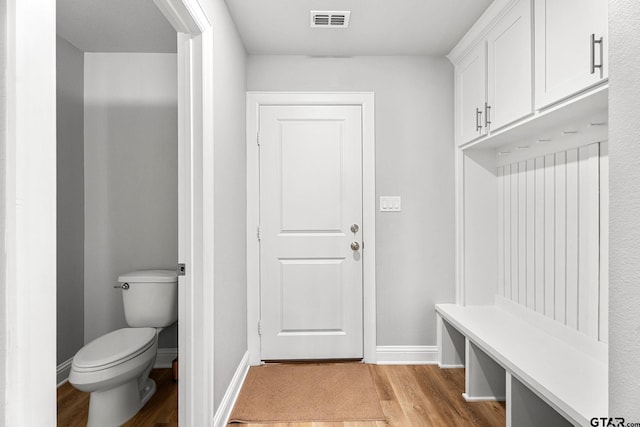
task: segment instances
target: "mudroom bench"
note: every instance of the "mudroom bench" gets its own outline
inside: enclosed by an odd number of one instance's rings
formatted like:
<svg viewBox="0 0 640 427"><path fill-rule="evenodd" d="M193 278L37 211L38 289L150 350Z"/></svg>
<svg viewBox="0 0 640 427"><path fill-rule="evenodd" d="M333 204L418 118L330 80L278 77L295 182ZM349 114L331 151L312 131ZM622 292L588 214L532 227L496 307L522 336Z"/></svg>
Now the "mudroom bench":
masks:
<svg viewBox="0 0 640 427"><path fill-rule="evenodd" d="M436 304L437 317L438 363L441 368L464 367L466 377L464 398L468 401L497 400L506 402L506 425L514 427L553 426L589 426L591 418L608 416L608 384L607 345L558 323L544 316L498 296L495 305L477 306L464 306L453 304Z"/></svg>

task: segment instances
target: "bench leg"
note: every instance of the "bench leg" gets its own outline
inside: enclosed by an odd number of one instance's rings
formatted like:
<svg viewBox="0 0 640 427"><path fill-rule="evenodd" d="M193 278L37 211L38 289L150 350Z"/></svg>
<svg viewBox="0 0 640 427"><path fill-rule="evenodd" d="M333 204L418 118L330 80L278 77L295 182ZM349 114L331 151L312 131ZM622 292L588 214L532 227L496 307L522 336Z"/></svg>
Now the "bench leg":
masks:
<svg viewBox="0 0 640 427"><path fill-rule="evenodd" d="M465 337L458 331L437 314L437 336L438 358L438 366L443 369L452 368L463 368L465 356Z"/></svg>
<svg viewBox="0 0 640 427"><path fill-rule="evenodd" d="M539 397L534 393L530 389L515 378L511 374L507 373L507 381L506 422L506 427L570 427L574 425L567 420Z"/></svg>
<svg viewBox="0 0 640 427"><path fill-rule="evenodd" d="M466 383L466 391L462 396L468 401L504 401L506 394L506 374L505 369L498 364L489 356L469 340L467 338L466 343L466 369L465 373Z"/></svg>

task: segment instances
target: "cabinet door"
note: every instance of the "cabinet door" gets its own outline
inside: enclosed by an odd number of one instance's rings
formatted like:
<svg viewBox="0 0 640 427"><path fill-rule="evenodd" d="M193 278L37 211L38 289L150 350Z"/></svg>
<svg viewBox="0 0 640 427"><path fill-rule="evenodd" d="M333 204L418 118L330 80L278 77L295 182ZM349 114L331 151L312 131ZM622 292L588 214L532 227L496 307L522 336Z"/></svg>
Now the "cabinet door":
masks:
<svg viewBox="0 0 640 427"><path fill-rule="evenodd" d="M532 38L532 21L531 0L520 0L506 14L491 31L487 38L488 60L488 108L485 114L485 123L490 122L489 129L494 130L517 120L533 112L533 99L532 60L533 55Z"/></svg>
<svg viewBox="0 0 640 427"><path fill-rule="evenodd" d="M536 82L536 108L540 108L561 100L598 83L608 77L607 50L608 37L607 30L607 0L535 0L535 40ZM593 45L591 39L593 33L596 39L603 38L603 47L597 44ZM592 69L593 61L598 65L602 64L602 68Z"/></svg>
<svg viewBox="0 0 640 427"><path fill-rule="evenodd" d="M483 125L484 113L484 105L486 98L486 43L480 42L477 46L472 49L463 59L456 68L456 141L459 146L474 139L486 133L486 130Z"/></svg>

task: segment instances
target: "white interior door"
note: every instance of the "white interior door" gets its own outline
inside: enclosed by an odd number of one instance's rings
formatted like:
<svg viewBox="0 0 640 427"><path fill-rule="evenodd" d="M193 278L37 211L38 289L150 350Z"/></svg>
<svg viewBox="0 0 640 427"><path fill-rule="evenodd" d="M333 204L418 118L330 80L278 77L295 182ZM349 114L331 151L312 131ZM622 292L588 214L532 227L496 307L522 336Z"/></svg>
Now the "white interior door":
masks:
<svg viewBox="0 0 640 427"><path fill-rule="evenodd" d="M261 360L284 360L363 358L363 291L361 250L362 218L362 106L297 106L261 106L259 113L260 163L260 214ZM352 231L354 223L358 230Z"/></svg>

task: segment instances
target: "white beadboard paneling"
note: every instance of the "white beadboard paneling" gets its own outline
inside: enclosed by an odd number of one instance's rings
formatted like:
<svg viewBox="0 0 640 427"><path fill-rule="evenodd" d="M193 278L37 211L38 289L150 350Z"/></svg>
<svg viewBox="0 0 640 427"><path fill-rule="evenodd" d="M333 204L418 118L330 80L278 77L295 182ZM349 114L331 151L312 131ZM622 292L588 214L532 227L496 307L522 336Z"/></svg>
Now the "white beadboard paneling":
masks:
<svg viewBox="0 0 640 427"><path fill-rule="evenodd" d="M526 161L518 162L518 302L523 305L526 305L526 299L527 295L526 286L526 205Z"/></svg>
<svg viewBox="0 0 640 427"><path fill-rule="evenodd" d="M600 144L596 143L505 165L498 167L499 246L498 253L501 260L498 264L503 271L499 272L500 282L498 294L521 306L532 310L595 339L606 341L608 292L607 285L607 239L608 181L601 173L608 173L607 155L601 155ZM603 143L602 153L606 153L607 144Z"/></svg>
<svg viewBox="0 0 640 427"><path fill-rule="evenodd" d="M536 195L535 182L535 160L531 159L526 162L526 296L526 306L531 309L535 309L535 218L535 199Z"/></svg>
<svg viewBox="0 0 640 427"><path fill-rule="evenodd" d="M567 194L566 201L566 216L567 220L566 225L566 325L574 329L578 328L578 255L579 249L578 228L579 222L578 211L578 193L579 185L577 149L572 149L567 151L566 175L567 178L566 183Z"/></svg>
<svg viewBox="0 0 640 427"><path fill-rule="evenodd" d="M510 229L511 237L511 299L516 302L519 301L518 286L519 273L518 242L518 227L519 223L518 212L518 165L514 163L511 167L511 225Z"/></svg>
<svg viewBox="0 0 640 427"><path fill-rule="evenodd" d="M505 279L505 286L504 297L511 299L511 285L512 281L511 270L511 256L512 258L511 249L511 166L507 165L504 169L504 223L502 227L504 234L504 240L503 238L505 260L504 261L505 271L504 275Z"/></svg>
<svg viewBox="0 0 640 427"><path fill-rule="evenodd" d="M599 301L600 297L599 286L599 216L593 212L599 213L599 144L593 144L579 149L579 174L580 178L579 201L580 220L579 229L580 248L579 253L579 308L578 327L580 331L596 339L598 335Z"/></svg>
<svg viewBox="0 0 640 427"><path fill-rule="evenodd" d="M505 270L504 266L505 254L505 247L503 243L504 239L504 205L505 201L504 194L504 167L499 167L497 172L498 194L498 270L498 277L497 294L503 296L505 295Z"/></svg>
<svg viewBox="0 0 640 427"><path fill-rule="evenodd" d="M555 153L555 294L554 307L555 319L564 324L566 320L565 312L566 296L566 152Z"/></svg>
<svg viewBox="0 0 640 427"><path fill-rule="evenodd" d="M554 309L555 285L555 155L549 155L544 158L545 204L544 222L545 230L544 246L545 264L544 262L545 276L544 284L545 290L545 295L544 314L553 318L555 314Z"/></svg>
<svg viewBox="0 0 640 427"><path fill-rule="evenodd" d="M599 340L608 343L608 333L609 281L609 161L608 142L604 142L600 144L600 290Z"/></svg>
<svg viewBox="0 0 640 427"><path fill-rule="evenodd" d="M545 225L544 221L545 205L544 157L539 157L535 159L535 252L535 310L540 313L544 314L545 292L544 284L545 274L544 261L545 263L545 239Z"/></svg>

